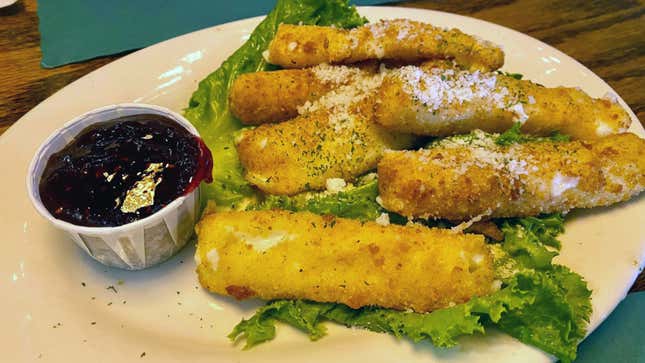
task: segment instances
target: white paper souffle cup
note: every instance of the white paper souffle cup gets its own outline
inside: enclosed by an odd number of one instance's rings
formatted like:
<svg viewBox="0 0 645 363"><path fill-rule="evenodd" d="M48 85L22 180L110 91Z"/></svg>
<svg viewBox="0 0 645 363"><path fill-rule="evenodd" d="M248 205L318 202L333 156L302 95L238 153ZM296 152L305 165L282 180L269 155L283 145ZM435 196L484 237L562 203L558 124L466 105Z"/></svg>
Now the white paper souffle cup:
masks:
<svg viewBox="0 0 645 363"><path fill-rule="evenodd" d="M67 145L82 131L89 126L98 123L106 122L122 117L140 114L154 114L163 116L174 121L194 135L200 137L197 131L183 116L160 106L133 103L110 105L96 109L75 118L53 133L40 147L33 158L28 169L27 186L29 196L36 210L54 226L65 232L86 252L94 259L108 266L131 270L140 270L161 263L175 254L184 246L194 233L194 226L199 215L199 186L189 193L179 197L148 217L123 225L112 227L98 227L80 226L55 218L45 207L40 197L39 184L46 165L51 155L59 151Z"/></svg>

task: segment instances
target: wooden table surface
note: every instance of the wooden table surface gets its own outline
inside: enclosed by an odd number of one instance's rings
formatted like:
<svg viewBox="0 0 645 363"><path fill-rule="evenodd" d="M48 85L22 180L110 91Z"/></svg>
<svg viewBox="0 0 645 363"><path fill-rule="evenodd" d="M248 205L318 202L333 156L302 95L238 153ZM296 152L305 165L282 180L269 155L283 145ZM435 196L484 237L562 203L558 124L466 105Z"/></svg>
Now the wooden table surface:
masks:
<svg viewBox="0 0 645 363"><path fill-rule="evenodd" d="M645 120L645 45L645 6L641 1L533 0L460 0L456 1L445 0L441 1L413 1L396 4L396 6L414 7L446 11L482 19L514 29L546 42L576 59L602 78L626 101L641 121ZM55 92L76 79L124 55L110 56L52 69L42 69L39 64L41 58L36 0L20 0L16 5L0 10L0 134L32 108ZM645 273L641 273L631 291L645 290Z"/></svg>

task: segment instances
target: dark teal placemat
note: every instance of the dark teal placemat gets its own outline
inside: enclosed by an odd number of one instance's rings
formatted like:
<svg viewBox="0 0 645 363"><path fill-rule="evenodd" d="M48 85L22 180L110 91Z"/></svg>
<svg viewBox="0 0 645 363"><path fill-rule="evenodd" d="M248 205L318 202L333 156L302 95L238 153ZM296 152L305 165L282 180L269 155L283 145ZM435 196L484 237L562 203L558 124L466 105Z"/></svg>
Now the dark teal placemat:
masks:
<svg viewBox="0 0 645 363"><path fill-rule="evenodd" d="M189 32L227 22L268 13L275 4L275 0L235 0L231 1L213 0L39 0L38 4L39 28L41 34L42 66L49 68L102 56L140 48ZM371 5L394 1L392 0L355 0L351 3L358 5Z"/></svg>
<svg viewBox="0 0 645 363"><path fill-rule="evenodd" d="M645 292L630 293L618 306L612 314L579 346L578 355L575 363L645 363Z"/></svg>

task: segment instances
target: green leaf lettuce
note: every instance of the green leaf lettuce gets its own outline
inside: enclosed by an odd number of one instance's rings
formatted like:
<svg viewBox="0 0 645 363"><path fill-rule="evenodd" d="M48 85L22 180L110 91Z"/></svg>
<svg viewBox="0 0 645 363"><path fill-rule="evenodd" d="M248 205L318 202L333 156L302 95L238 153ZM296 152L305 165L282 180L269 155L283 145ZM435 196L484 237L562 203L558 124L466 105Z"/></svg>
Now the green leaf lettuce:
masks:
<svg viewBox="0 0 645 363"><path fill-rule="evenodd" d="M249 39L216 70L199 83L198 89L193 94L184 115L197 128L213 155L213 182L203 186L203 200L213 200L218 208L238 208L241 203L248 204L249 200L254 201L257 197L256 192L243 177L241 167L234 144L234 139L237 133L243 126L230 112L228 101L228 90L237 76L244 73L275 69L262 58L262 52L266 50L280 23L330 25L347 28L357 26L366 22L346 0L278 0L275 7L250 35Z"/></svg>
<svg viewBox="0 0 645 363"><path fill-rule="evenodd" d="M329 214L345 218L351 218L366 221L375 219L386 212L376 201L378 194L378 186L376 178L372 174L358 181L356 186L349 187L344 190L337 193L329 193L311 192L299 194L291 197L287 196L276 196L272 195L266 196L266 199L253 208L258 210L275 209L280 209L294 211L309 211L313 213L324 215Z"/></svg>
<svg viewBox="0 0 645 363"><path fill-rule="evenodd" d="M565 142L570 140L570 136L556 132L549 136L545 137L539 137L521 133L520 129L522 124L520 122L516 122L512 127L500 135L496 140L496 144L503 146L507 146L513 144L519 143L534 142L543 142L547 141L556 142Z"/></svg>
<svg viewBox="0 0 645 363"><path fill-rule="evenodd" d="M506 238L500 245L490 245L495 257L496 271L503 287L488 296L475 297L466 303L424 314L373 307L353 309L341 304L293 300L279 300L270 302L249 319L241 321L228 336L232 339L245 339L247 348L274 339L276 332L276 321L289 324L307 333L313 341L326 335L325 321L386 333L416 341L429 341L440 348L456 345L460 336L484 333L486 328L492 325L526 343L540 348L567 362L574 360L577 345L584 336L586 323L591 312L590 293L581 277L562 266L554 265L552 261L560 245L556 237L563 231L563 218L559 215L503 220L498 222ZM217 70L201 81L184 114L196 127L213 153L213 184L204 185L204 200L214 200L217 209L285 209L295 211L305 210L317 213L371 221L386 211L375 201L378 194L377 180L364 177L356 185L338 193L305 193L294 196L266 196L259 193L244 179L235 147L235 138L244 127L229 111L228 90L236 77L244 73L275 69L262 58L262 53L268 46L280 23L296 23L326 25L351 28L366 22L346 0L278 0L275 8L255 29L246 43L225 61ZM519 123L495 140L501 145L534 141L563 141L567 138L559 134L549 138L536 138L521 134ZM390 213L394 223L405 223L402 217ZM457 137L473 138L474 133Z"/></svg>
<svg viewBox="0 0 645 363"><path fill-rule="evenodd" d="M424 314L374 307L352 309L342 304L313 302L300 300L276 300L259 309L250 319L241 321L228 336L234 340L241 337L246 339L246 348L273 339L275 335L275 323L279 321L293 326L307 333L313 341L325 335L324 321L331 321L348 326L361 328L407 338L415 342L426 340L439 347L454 346L460 336L484 333L486 325L492 325L525 343L533 345L556 356L564 362L570 362L575 358L577 346L585 335L585 328L591 312L590 293L581 277L565 267L551 264L552 253L535 237L536 233L553 236L562 230L562 219L558 216L548 216L544 218L517 219L511 222L504 222L505 241L498 248L498 259L513 261L514 272L502 274L503 288L487 296L475 297L466 303ZM525 258L517 259L517 254L524 254Z"/></svg>

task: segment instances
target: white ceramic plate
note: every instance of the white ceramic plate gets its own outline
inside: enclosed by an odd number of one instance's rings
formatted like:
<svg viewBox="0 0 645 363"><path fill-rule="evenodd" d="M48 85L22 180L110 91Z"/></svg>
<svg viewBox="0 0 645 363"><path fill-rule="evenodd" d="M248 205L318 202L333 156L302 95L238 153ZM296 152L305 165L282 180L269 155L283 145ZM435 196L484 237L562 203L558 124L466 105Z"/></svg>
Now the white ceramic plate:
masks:
<svg viewBox="0 0 645 363"><path fill-rule="evenodd" d="M8 362L125 362L130 361L185 362L320 362L324 361L413 362L449 361L548 362L552 357L500 333L464 339L459 347L447 350L396 339L391 336L329 325L329 336L312 344L305 335L281 325L276 340L247 352L233 346L225 336L241 318L252 314L260 302L239 303L206 292L199 287L194 270L193 247L187 247L177 256L158 267L138 272L130 272L107 268L95 262L37 214L30 204L25 185L27 164L40 143L54 130L73 117L94 108L108 104L131 102L153 103L179 111L184 108L198 83L244 42L261 18L253 18L207 29L170 40L124 57L74 82L30 111L0 138L0 163L3 169L0 191L0 230L4 236L0 256L0 339L3 347L2 360ZM562 252L558 260L584 276L593 290L592 329L601 322L624 296L636 277L645 258L645 200L641 198L628 203L584 213L572 213L567 219ZM359 10L372 21L384 18L408 18L461 29L505 46L506 59L505 70L523 73L527 78L548 86L578 86L593 96L599 97L612 90L607 84L573 59L545 44L512 30L478 20L439 12L398 8L366 7ZM632 131L644 135L642 127L632 112Z"/></svg>

